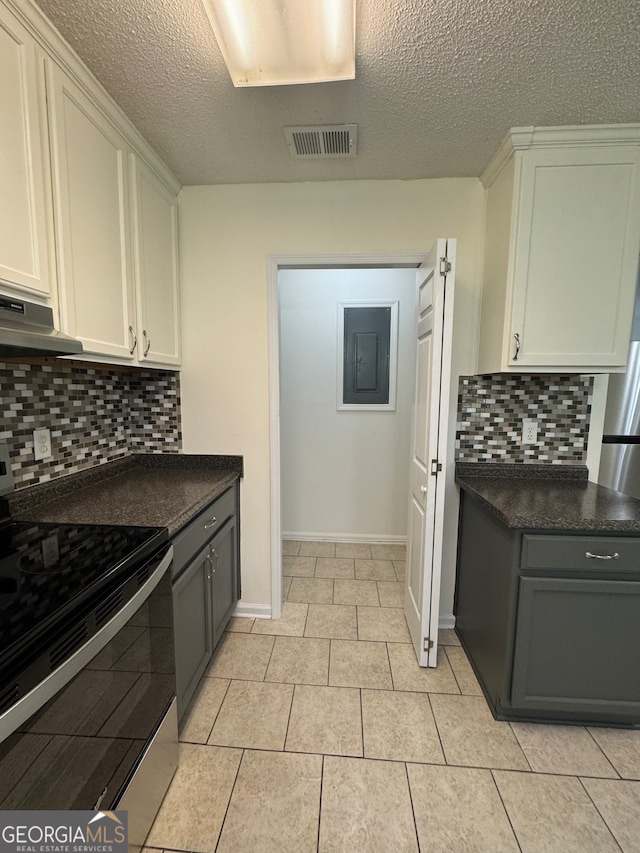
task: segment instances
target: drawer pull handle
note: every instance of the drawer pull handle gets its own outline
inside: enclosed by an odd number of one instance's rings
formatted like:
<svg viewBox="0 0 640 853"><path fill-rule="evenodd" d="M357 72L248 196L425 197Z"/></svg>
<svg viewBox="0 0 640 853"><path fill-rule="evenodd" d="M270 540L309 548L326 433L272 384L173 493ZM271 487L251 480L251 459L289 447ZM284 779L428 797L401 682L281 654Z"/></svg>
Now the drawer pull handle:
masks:
<svg viewBox="0 0 640 853"><path fill-rule="evenodd" d="M619 559L619 553L615 552L612 554L605 554L603 555L595 554L589 551L585 552L585 557L589 559L606 560L615 560Z"/></svg>
<svg viewBox="0 0 640 853"><path fill-rule="evenodd" d="M217 520L216 517L212 517L209 521L204 524L204 529L206 530L214 526Z"/></svg>

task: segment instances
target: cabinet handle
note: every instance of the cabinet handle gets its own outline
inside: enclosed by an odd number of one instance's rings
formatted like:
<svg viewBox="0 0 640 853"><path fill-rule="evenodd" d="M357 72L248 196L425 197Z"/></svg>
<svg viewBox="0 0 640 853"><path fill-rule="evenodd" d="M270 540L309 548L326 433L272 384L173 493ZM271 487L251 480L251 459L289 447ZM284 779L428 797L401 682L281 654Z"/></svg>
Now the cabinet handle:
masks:
<svg viewBox="0 0 640 853"><path fill-rule="evenodd" d="M204 529L206 530L214 526L216 522L216 517L212 517L209 521L204 524Z"/></svg>
<svg viewBox="0 0 640 853"><path fill-rule="evenodd" d="M615 560L619 559L619 553L615 552L612 554L606 554L602 555L593 553L589 551L585 552L585 557L589 559L606 560Z"/></svg>
<svg viewBox="0 0 640 853"><path fill-rule="evenodd" d="M146 342L146 345L143 352L144 357L148 357L147 356L150 350L151 344L151 340L149 335L148 337L147 331L143 329L143 336Z"/></svg>
<svg viewBox="0 0 640 853"><path fill-rule="evenodd" d="M129 332L132 340L132 344L129 350L130 354L133 355L137 345L137 337L133 328L130 324L129 327Z"/></svg>
<svg viewBox="0 0 640 853"><path fill-rule="evenodd" d="M219 556L215 550L215 548L211 548L212 552L216 559L216 564L214 569L213 570L215 574L216 569L218 569L220 565L220 560Z"/></svg>
<svg viewBox="0 0 640 853"><path fill-rule="evenodd" d="M214 574L215 573L215 569L213 561L211 557L210 553L207 553L206 558L210 565L210 567L207 571L207 579L210 580L212 579L212 570Z"/></svg>
<svg viewBox="0 0 640 853"><path fill-rule="evenodd" d="M521 341L519 333L515 333L513 337L515 341L515 351L513 357L513 361L517 361L521 345Z"/></svg>

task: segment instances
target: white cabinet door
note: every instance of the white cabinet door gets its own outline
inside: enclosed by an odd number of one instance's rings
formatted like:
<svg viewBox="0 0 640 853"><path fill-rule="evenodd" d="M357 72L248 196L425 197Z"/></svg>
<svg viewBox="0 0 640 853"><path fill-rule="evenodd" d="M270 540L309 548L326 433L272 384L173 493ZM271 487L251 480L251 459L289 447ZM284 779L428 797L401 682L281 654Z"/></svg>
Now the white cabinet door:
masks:
<svg viewBox="0 0 640 853"><path fill-rule="evenodd" d="M583 149L530 151L523 161L514 272L515 281L511 333L519 335L520 351L516 360L511 356L510 366L515 369L519 364L583 368L587 366L613 367L625 364L627 358L638 258L640 184L639 180L640 146L624 148L587 147Z"/></svg>
<svg viewBox="0 0 640 853"><path fill-rule="evenodd" d="M128 146L119 131L100 109L59 68L47 63L47 85L53 161L54 204L59 251L58 255L60 290L61 323L64 331L82 340L86 353L113 357L117 360L133 361L135 346L135 322L129 237L130 229L128 173Z"/></svg>
<svg viewBox="0 0 640 853"><path fill-rule="evenodd" d="M178 267L177 199L151 169L135 155L130 155L133 190L134 245L139 347L138 355L139 361L153 365L167 365L176 366L180 364L180 335Z"/></svg>
<svg viewBox="0 0 640 853"><path fill-rule="evenodd" d="M39 98L41 77L35 41L4 5L0 6L0 160L0 287L9 286L28 293L46 297L52 296L51 262L53 250L50 246L49 211L50 188L43 153L47 149Z"/></svg>
<svg viewBox="0 0 640 853"><path fill-rule="evenodd" d="M640 125L573 128L516 128L482 178L487 188L487 222L478 367L480 373L511 372L610 372L626 365L640 247Z"/></svg>

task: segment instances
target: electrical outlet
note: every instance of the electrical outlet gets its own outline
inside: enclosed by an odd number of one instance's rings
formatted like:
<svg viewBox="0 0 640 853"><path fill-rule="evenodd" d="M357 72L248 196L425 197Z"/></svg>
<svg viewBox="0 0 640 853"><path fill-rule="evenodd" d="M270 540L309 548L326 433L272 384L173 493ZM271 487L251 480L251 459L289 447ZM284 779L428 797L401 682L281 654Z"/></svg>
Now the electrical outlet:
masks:
<svg viewBox="0 0 640 853"><path fill-rule="evenodd" d="M51 431L47 428L41 428L33 431L34 451L34 456L35 460L41 460L46 459L52 456L51 437Z"/></svg>
<svg viewBox="0 0 640 853"><path fill-rule="evenodd" d="M538 422L534 419L523 419L522 424L522 438L521 443L524 445L537 443L538 431Z"/></svg>

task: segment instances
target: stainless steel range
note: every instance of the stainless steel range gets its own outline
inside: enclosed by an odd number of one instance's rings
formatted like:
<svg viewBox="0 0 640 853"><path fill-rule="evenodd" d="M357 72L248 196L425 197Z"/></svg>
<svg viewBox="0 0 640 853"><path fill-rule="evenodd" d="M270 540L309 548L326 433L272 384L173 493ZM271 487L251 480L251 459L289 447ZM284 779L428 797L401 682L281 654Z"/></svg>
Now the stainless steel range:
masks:
<svg viewBox="0 0 640 853"><path fill-rule="evenodd" d="M112 527L15 522L7 518L0 525L0 809L128 809L130 850L141 847L177 766L177 729L173 619L170 573L172 550L165 528Z"/></svg>

